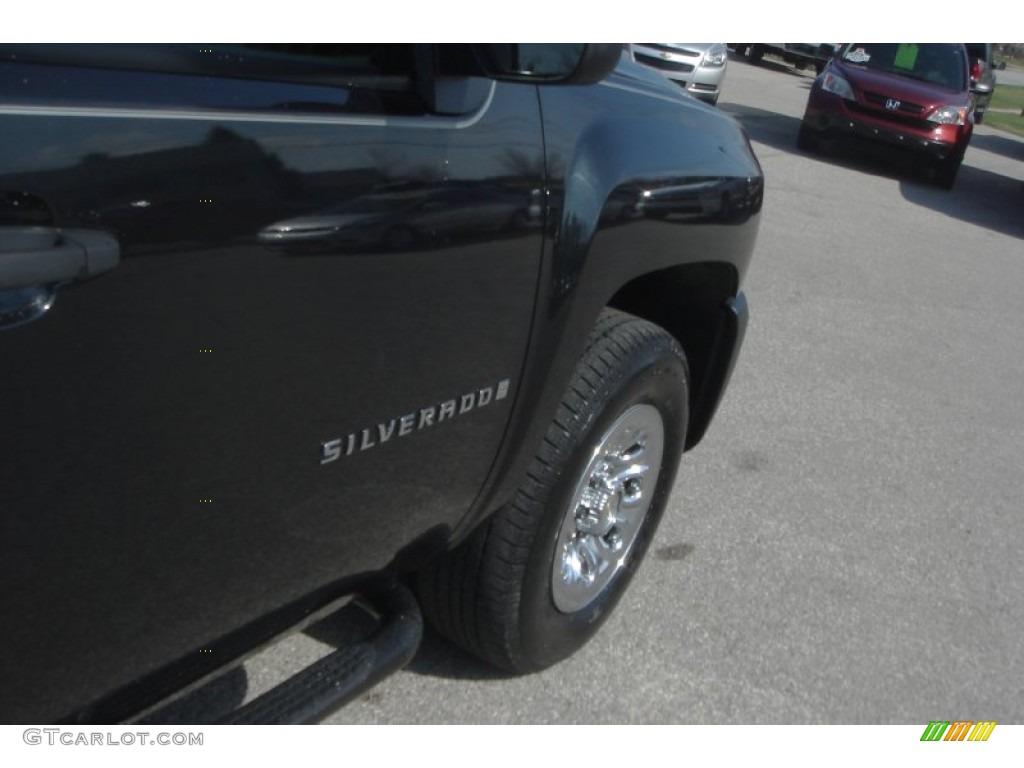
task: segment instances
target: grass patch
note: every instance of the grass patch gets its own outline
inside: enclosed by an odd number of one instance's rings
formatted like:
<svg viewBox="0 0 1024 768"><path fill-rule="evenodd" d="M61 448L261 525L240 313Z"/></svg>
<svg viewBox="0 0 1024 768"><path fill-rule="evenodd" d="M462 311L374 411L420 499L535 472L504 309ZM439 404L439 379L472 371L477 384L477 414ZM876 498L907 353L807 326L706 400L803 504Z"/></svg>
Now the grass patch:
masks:
<svg viewBox="0 0 1024 768"><path fill-rule="evenodd" d="M1024 137L1024 117L1020 114L1024 108L1024 87L996 84L990 105L984 119L984 124L1002 130ZM999 112L995 110L1013 110L1009 112Z"/></svg>
<svg viewBox="0 0 1024 768"><path fill-rule="evenodd" d="M1002 113L994 113L990 111L984 117L984 125L990 127L1005 131L1019 136L1024 137L1024 116Z"/></svg>
<svg viewBox="0 0 1024 768"><path fill-rule="evenodd" d="M1013 109L1019 112L1024 106L1024 87L997 84L993 92L990 108Z"/></svg>

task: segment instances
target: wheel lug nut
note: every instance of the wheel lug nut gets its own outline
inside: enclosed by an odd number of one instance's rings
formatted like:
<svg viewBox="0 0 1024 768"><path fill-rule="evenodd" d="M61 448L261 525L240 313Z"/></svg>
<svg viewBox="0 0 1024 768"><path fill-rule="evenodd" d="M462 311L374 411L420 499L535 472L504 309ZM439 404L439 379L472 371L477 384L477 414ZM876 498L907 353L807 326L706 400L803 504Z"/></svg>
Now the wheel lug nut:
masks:
<svg viewBox="0 0 1024 768"><path fill-rule="evenodd" d="M604 537L604 541L613 551L617 551L622 545L622 537L621 533L617 527L613 527Z"/></svg>

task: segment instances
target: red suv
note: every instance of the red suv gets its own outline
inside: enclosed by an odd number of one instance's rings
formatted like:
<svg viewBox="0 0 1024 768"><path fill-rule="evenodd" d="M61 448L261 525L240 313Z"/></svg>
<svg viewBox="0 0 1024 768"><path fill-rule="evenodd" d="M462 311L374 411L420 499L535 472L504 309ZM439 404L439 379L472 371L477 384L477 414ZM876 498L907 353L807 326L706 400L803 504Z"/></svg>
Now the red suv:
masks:
<svg viewBox="0 0 1024 768"><path fill-rule="evenodd" d="M974 121L967 54L963 44L855 43L845 45L813 84L799 133L798 146L805 150L815 149L822 138L842 138L889 146L918 154L927 161L931 178L936 184L947 189L952 187L972 133Z"/></svg>

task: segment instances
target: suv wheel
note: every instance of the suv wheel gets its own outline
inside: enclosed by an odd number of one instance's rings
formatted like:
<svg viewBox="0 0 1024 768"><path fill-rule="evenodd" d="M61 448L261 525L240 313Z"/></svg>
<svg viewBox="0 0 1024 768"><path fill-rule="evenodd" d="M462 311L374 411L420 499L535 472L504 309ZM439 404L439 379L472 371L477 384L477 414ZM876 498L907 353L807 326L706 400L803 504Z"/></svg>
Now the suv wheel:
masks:
<svg viewBox="0 0 1024 768"><path fill-rule="evenodd" d="M930 170L930 177L932 182L937 186L943 189L949 190L953 188L962 162L962 156L955 156L934 162Z"/></svg>
<svg viewBox="0 0 1024 768"><path fill-rule="evenodd" d="M820 148L820 139L816 132L808 127L805 123L801 123L797 138L797 147L802 151L810 153L817 152Z"/></svg>
<svg viewBox="0 0 1024 768"><path fill-rule="evenodd" d="M443 635L496 666L518 673L540 670L568 657L590 639L617 603L647 549L666 504L683 448L688 412L688 371L684 354L674 339L660 327L618 311L606 310L594 328L558 410L516 496L454 550L419 575L419 590L425 615Z"/></svg>

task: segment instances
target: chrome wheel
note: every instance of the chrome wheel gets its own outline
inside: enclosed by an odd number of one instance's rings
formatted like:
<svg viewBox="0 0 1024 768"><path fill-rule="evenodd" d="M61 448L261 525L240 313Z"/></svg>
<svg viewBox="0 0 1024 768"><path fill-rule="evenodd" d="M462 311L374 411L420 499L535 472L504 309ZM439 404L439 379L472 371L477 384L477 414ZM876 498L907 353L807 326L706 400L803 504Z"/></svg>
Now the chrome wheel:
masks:
<svg viewBox="0 0 1024 768"><path fill-rule="evenodd" d="M654 324L610 308L599 317L519 492L458 546L422 572L419 578L420 603L431 622L448 638L499 667L516 673L535 672L563 660L587 643L616 608L651 543L666 508L688 429L689 373L685 355L671 334Z"/></svg>
<svg viewBox="0 0 1024 768"><path fill-rule="evenodd" d="M586 607L602 594L617 572L623 567L645 519L660 472L665 441L665 430L661 412L650 404L637 404L625 411L601 438L577 484L559 531L551 577L553 603L561 613L574 613Z"/></svg>

